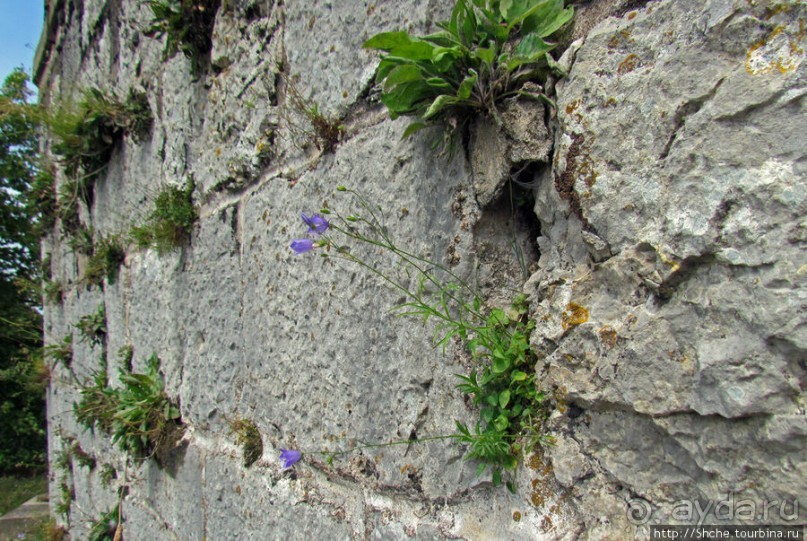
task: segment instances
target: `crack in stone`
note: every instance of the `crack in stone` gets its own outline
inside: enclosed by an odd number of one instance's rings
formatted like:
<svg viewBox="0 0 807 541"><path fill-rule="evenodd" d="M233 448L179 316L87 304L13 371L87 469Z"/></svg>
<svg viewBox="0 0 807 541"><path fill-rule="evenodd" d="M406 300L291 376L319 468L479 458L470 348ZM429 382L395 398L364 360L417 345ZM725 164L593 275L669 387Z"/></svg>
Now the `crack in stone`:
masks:
<svg viewBox="0 0 807 541"><path fill-rule="evenodd" d="M678 135L684 126L687 118L698 113L708 101L713 99L726 77L721 77L707 94L687 101L676 110L674 117L674 123L672 131L668 139L659 156L659 160L663 160L667 158L675 141L678 139Z"/></svg>

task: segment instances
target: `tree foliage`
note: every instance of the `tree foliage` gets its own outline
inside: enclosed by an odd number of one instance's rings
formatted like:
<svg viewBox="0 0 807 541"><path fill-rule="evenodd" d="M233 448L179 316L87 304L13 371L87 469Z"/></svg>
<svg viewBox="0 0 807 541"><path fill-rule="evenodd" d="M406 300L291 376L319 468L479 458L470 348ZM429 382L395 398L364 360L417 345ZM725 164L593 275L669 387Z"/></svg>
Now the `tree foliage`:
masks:
<svg viewBox="0 0 807 541"><path fill-rule="evenodd" d="M41 117L38 106L30 102L33 95L27 74L20 68L6 78L0 90L0 243L0 419L0 472L39 467L45 462L45 430L44 397L41 372L42 354L42 317L38 307L41 303L39 262L40 256L38 223L41 219L36 196L32 195L38 171L38 125Z"/></svg>

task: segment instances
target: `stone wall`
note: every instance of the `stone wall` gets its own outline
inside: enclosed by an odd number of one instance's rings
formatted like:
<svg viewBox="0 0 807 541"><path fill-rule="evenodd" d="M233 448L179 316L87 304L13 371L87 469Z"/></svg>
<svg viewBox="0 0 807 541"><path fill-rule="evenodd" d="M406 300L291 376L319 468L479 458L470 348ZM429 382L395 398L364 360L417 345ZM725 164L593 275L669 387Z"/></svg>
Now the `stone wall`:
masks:
<svg viewBox="0 0 807 541"><path fill-rule="evenodd" d="M124 232L145 218L160 188L193 180L201 217L188 244L167 254L129 247L117 282L88 287L81 279L87 258L73 252L58 229L44 242L55 278L67 285L64 302L45 306L47 342L75 335L73 375L55 365L48 399L50 460L75 441L98 465L52 467L51 501L57 505L62 482L76 488L68 522L74 539L85 539L89 524L118 502L118 487L128 487L122 506L124 539L607 539L644 537L647 524L686 522L679 502L737 500L795 502L807 492L805 395L807 190L805 175L806 7L795 1L688 0L580 2L562 61L569 75L555 86L557 111L512 107L502 131L477 123L464 150L435 152L429 131L401 141L408 120L390 121L372 86L377 57L360 45L378 31L404 28L427 34L450 12L451 2L224 0L217 13L209 62L199 67L180 53L165 59L164 40L144 36L152 14L137 0L52 0L38 56L37 77L43 101L56 104L94 86L123 97L132 89L146 92L155 121L148 136L119 143L81 218L97 236ZM357 189L385 210L389 228L400 243L479 284L495 305L522 290L530 295L538 380L555 405L546 429L556 443L524 459L514 494L477 476L458 445L442 440L353 452L329 464L313 451L345 449L352 442L380 442L452 433L455 419L473 424L477 412L463 401L454 374L470 369L462 347L432 348L432 328L389 312L401 297L360 267L291 252L288 241L303 232L298 214L344 203L338 184ZM114 382L116 351L131 346L137 371L153 353L160 357L168 395L178 400L188 433L171 469L129 459L100 434L83 430L71 412L80 388L105 355ZM343 119L344 132L332 153L312 137L300 103L315 104L327 116ZM533 163L517 177L535 195L534 216L512 211L499 181L526 159ZM253 419L263 438L263 456L247 469L229 423L238 418ZM108 334L102 347L80 343L74 323L104 305ZM280 469L279 448L301 449L305 458L292 469ZM118 472L110 484L103 477L105 463ZM774 511L762 523L789 522ZM498 142L522 142L509 152ZM512 245L527 259L518 263Z"/></svg>

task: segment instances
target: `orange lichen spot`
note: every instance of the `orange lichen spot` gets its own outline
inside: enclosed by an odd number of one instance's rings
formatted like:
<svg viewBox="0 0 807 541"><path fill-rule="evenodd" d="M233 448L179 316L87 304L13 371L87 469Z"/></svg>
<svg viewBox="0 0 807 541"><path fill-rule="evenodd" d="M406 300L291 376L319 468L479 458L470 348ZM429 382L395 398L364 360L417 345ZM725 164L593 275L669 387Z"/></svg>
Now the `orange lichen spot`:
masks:
<svg viewBox="0 0 807 541"><path fill-rule="evenodd" d="M545 515L543 518L542 522L541 527L543 531L547 532L551 530L553 526L553 522L550 515Z"/></svg>
<svg viewBox="0 0 807 541"><path fill-rule="evenodd" d="M514 511L512 516L515 523L516 522L520 522L522 516L521 512L517 511Z"/></svg>
<svg viewBox="0 0 807 541"><path fill-rule="evenodd" d="M571 102L567 105L565 110L568 115L570 115L574 113L580 105L581 101L582 100L578 99Z"/></svg>
<svg viewBox="0 0 807 541"><path fill-rule="evenodd" d="M569 302L561 316L563 330L565 331L572 327L582 324L588 321L589 317L589 311L585 308L573 302Z"/></svg>
<svg viewBox="0 0 807 541"><path fill-rule="evenodd" d="M745 67L746 72L752 76L768 74L775 70L782 74L794 72L805 58L805 51L800 45L804 37L802 30L804 25L803 21L800 21L800 31L794 35L790 35L782 24L778 26L767 37L751 46L746 54Z"/></svg>
<svg viewBox="0 0 807 541"><path fill-rule="evenodd" d="M605 348L608 350L612 349L617 343L618 335L616 331L613 327L606 325L599 329L598 333L601 341Z"/></svg>
<svg viewBox="0 0 807 541"><path fill-rule="evenodd" d="M608 42L608 48L612 50L617 48L621 46L626 46L635 42L631 35L631 31L628 29L623 29L611 37Z"/></svg>
<svg viewBox="0 0 807 541"><path fill-rule="evenodd" d="M531 484L533 489L530 494L530 501L535 508L540 508L544 506L549 498L553 497L553 491L551 487L551 481L547 479L534 479Z"/></svg>
<svg viewBox="0 0 807 541"><path fill-rule="evenodd" d="M632 53L631 53L620 63L618 67L617 72L620 76L635 70L636 68L640 66L640 60L638 56Z"/></svg>
<svg viewBox="0 0 807 541"><path fill-rule="evenodd" d="M541 469L543 465L543 461L542 457L540 453L535 452L530 456L527 464L530 469L537 471Z"/></svg>
<svg viewBox="0 0 807 541"><path fill-rule="evenodd" d="M632 11L627 14L628 21L634 19L638 14L638 12L636 11Z"/></svg>

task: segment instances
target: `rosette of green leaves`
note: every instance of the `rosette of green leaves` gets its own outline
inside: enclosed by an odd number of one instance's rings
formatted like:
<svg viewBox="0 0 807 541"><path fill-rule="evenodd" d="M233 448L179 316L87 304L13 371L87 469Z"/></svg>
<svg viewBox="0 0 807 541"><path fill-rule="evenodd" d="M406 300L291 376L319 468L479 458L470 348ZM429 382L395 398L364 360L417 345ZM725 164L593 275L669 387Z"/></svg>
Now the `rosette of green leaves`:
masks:
<svg viewBox="0 0 807 541"><path fill-rule="evenodd" d="M545 40L564 26L573 16L573 8L564 8L564 0L457 0L450 21L438 24L442 31L422 37L412 36L404 31L383 32L374 36L364 43L364 48L384 51L375 79L382 84L381 100L387 107L393 119L403 115L420 117L403 133L406 137L427 126L429 121L435 120L462 109L477 109L496 116L496 103L507 97L520 93L519 89L526 80L544 79L555 63L548 54L555 45Z"/></svg>

